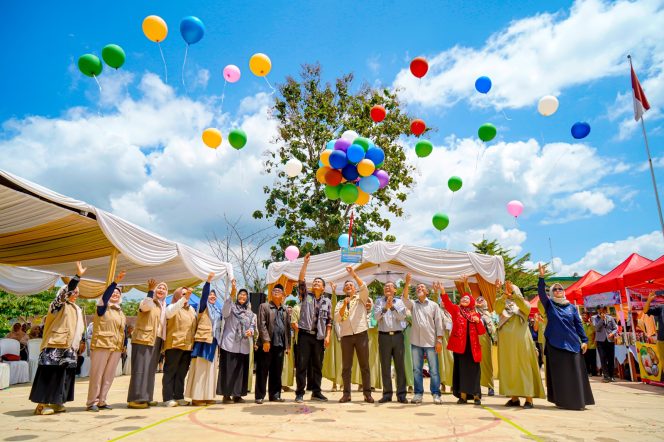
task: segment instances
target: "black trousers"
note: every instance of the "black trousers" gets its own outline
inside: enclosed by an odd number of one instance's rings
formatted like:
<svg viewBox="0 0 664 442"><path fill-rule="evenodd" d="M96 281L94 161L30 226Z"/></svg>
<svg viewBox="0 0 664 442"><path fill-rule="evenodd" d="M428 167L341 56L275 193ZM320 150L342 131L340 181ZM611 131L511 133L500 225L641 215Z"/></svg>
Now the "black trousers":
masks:
<svg viewBox="0 0 664 442"><path fill-rule="evenodd" d="M587 349L586 353L583 355L585 363L587 374L594 376L598 375L597 374L597 366L596 359L597 361L596 349Z"/></svg>
<svg viewBox="0 0 664 442"><path fill-rule="evenodd" d="M165 359L162 382L163 400L166 402L172 400L177 400L184 399L184 389L185 379L188 372L191 358L191 351L187 351L178 349L170 349L165 351Z"/></svg>
<svg viewBox="0 0 664 442"><path fill-rule="evenodd" d="M264 352L260 344L255 354L256 358L256 372L255 395L255 399L264 399L266 394L266 383L268 388L269 399L274 399L280 396L282 385L281 379L282 375L285 351L284 347L279 347L271 346L269 352Z"/></svg>
<svg viewBox="0 0 664 442"><path fill-rule="evenodd" d="M369 343L367 331L360 333L341 337L342 361L342 368L343 390L344 395L350 395L351 391L351 376L353 361L353 355L357 352L358 363L360 368L361 374L363 391L365 395L371 395L371 387L369 361Z"/></svg>
<svg viewBox="0 0 664 442"><path fill-rule="evenodd" d="M615 344L607 340L601 342L597 342L597 349L599 353L602 367L602 373L604 378L609 378L613 377L614 371L615 349Z"/></svg>
<svg viewBox="0 0 664 442"><path fill-rule="evenodd" d="M391 368L392 360L394 361L396 376L397 398L405 399L407 394L406 385L405 367L404 360L405 355L404 336L402 332L398 332L393 335L379 333L379 351L383 390L383 397L391 399L393 394L391 374Z"/></svg>
<svg viewBox="0 0 664 442"><path fill-rule="evenodd" d="M321 393L322 366L324 354L324 341L316 339L316 336L304 331L298 331L298 361L296 373L296 395L304 395L307 378L307 371L311 368L312 372L311 383L311 392L316 393Z"/></svg>

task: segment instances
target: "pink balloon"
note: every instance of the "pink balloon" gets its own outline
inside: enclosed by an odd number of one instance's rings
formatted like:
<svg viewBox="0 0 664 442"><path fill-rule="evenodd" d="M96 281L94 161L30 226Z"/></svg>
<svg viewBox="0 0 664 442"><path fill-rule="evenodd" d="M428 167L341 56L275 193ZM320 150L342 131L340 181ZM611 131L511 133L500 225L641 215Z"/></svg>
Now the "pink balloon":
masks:
<svg viewBox="0 0 664 442"><path fill-rule="evenodd" d="M288 261L294 261L298 258L300 253L299 249L296 246L293 245L289 246L285 249L285 256Z"/></svg>
<svg viewBox="0 0 664 442"><path fill-rule="evenodd" d="M516 218L517 217L522 213L524 209L524 204L517 200L513 200L507 203L507 209L508 213L509 213Z"/></svg>
<svg viewBox="0 0 664 442"><path fill-rule="evenodd" d="M223 70L223 75L226 81L233 83L237 82L240 78L241 77L241 73L239 67L235 65L227 65Z"/></svg>

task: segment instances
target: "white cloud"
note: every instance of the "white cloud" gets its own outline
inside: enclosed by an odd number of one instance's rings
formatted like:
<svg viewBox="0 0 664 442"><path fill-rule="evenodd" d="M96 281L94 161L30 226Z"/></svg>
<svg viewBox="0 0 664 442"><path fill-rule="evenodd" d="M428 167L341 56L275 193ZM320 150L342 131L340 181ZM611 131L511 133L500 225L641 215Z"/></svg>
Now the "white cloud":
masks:
<svg viewBox="0 0 664 442"><path fill-rule="evenodd" d="M578 0L568 13L544 13L512 22L507 28L492 35L481 49L457 46L429 57L430 72L420 80L411 75L408 69L401 70L393 85L402 88L402 96L406 101L428 107L448 107L466 98L478 106L493 106L497 108L519 108L531 105L544 95L560 93L563 89L608 77L626 74L626 56L630 51L638 59L649 59L659 52L661 57L661 30L664 26L664 2L656 0L606 2L599 0ZM474 80L481 75L490 76L494 86L487 96L474 91ZM659 88L664 90L659 80Z"/></svg>
<svg viewBox="0 0 664 442"><path fill-rule="evenodd" d="M615 203L603 193L598 191L586 191L576 192L569 195L564 198L554 200L553 207L552 217L544 221L545 224L553 224L562 223L577 219L586 218L593 216L600 216L605 215L614 209ZM561 213L567 213L567 215L560 217Z"/></svg>

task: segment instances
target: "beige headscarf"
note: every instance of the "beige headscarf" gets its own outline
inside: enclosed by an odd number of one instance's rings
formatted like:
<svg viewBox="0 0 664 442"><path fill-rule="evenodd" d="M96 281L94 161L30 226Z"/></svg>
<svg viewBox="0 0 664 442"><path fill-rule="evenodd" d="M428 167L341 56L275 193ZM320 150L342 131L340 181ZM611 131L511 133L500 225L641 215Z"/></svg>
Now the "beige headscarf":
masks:
<svg viewBox="0 0 664 442"><path fill-rule="evenodd" d="M554 283L549 289L549 297L551 301L560 306L565 306L569 304L570 303L568 299L566 298L565 293L564 287L560 284L558 283ZM554 287L559 287L562 289L560 298L555 296Z"/></svg>
<svg viewBox="0 0 664 442"><path fill-rule="evenodd" d="M527 322L527 319L520 310L518 306L513 299L505 298L505 308L500 316L498 327L499 330L506 323L515 315L522 321ZM521 291L515 284L512 287L513 296L518 296L522 297Z"/></svg>

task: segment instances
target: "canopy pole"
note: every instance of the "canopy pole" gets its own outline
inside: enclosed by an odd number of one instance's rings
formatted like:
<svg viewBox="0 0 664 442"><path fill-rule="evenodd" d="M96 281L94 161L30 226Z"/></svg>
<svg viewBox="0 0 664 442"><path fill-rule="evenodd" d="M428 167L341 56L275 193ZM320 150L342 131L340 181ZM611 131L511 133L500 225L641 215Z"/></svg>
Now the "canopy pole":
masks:
<svg viewBox="0 0 664 442"><path fill-rule="evenodd" d="M114 279L116 271L117 262L117 258L119 254L117 249L113 247L113 250L110 256L110 259L108 271L106 279L106 286L108 287Z"/></svg>

